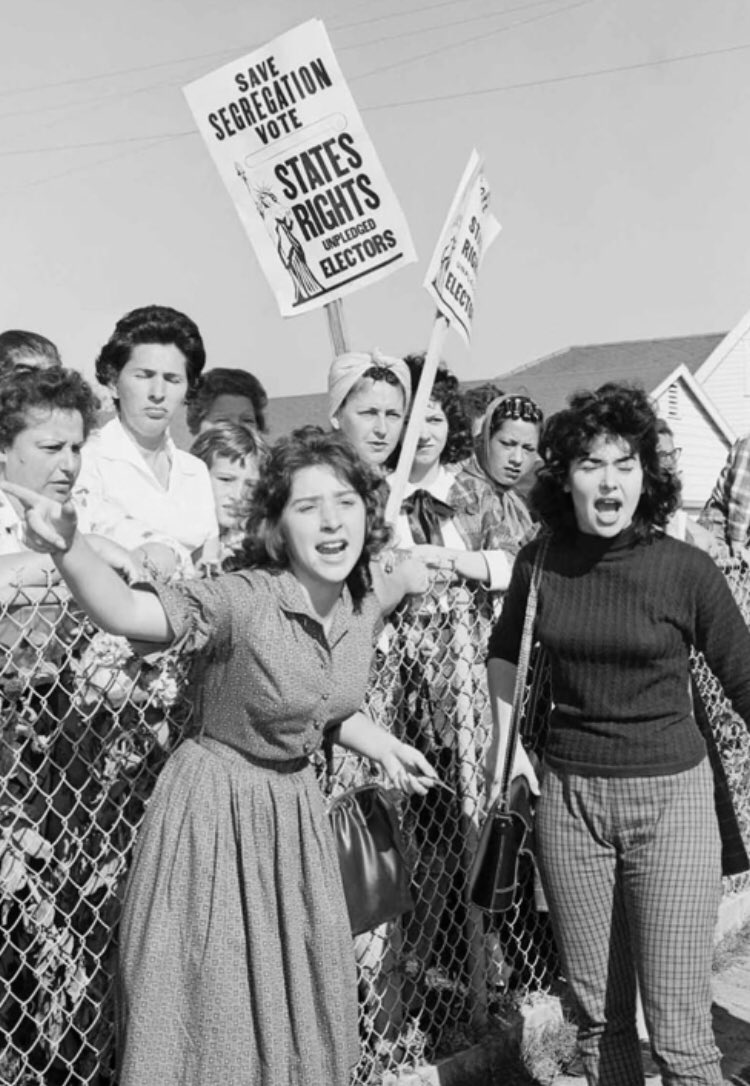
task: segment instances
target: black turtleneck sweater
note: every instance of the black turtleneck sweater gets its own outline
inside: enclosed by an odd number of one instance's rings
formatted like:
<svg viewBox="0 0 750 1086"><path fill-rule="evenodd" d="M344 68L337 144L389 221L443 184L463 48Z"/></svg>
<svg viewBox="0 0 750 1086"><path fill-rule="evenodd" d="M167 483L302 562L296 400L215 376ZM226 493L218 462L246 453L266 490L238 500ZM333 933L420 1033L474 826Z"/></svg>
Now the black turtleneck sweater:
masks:
<svg viewBox="0 0 750 1086"><path fill-rule="evenodd" d="M547 553L539 597L535 637L549 650L554 707L545 755L550 764L576 773L606 776L648 776L680 772L696 765L705 756L705 745L693 718L688 683L688 664L691 644L703 653L736 710L750 727L750 635L724 577L709 556L694 547L663 535L639 542L630 528L612 539L578 533L552 542ZM489 656L517 662L530 576L539 541L534 541L520 551L500 618L490 638Z"/></svg>

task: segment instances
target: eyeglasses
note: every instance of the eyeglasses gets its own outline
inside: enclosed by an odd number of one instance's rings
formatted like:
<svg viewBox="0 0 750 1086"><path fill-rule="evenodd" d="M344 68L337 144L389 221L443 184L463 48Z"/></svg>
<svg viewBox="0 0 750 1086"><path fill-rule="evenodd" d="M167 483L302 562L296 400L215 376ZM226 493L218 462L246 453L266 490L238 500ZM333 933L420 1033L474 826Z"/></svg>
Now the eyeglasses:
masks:
<svg viewBox="0 0 750 1086"><path fill-rule="evenodd" d="M675 464L679 461L682 450L679 446L671 450L663 450L659 451L658 456L660 461L670 464Z"/></svg>

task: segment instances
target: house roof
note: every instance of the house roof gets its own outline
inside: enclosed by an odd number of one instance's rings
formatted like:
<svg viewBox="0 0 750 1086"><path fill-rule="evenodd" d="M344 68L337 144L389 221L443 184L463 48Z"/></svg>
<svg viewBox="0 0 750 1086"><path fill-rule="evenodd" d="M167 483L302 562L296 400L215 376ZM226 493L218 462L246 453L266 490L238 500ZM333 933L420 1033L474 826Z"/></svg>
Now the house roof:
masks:
<svg viewBox="0 0 750 1086"><path fill-rule="evenodd" d="M570 347L517 368L494 379L505 391L525 391L536 400L547 415L565 406L569 394L579 389L594 388L610 380L626 380L642 384L649 393L663 383L676 368L683 364L692 375L710 355L726 335L717 333Z"/></svg>
<svg viewBox="0 0 750 1086"><path fill-rule="evenodd" d="M272 440L304 425L311 424L328 428L329 424L327 409L328 401L327 391L313 394L279 397L270 398L267 411L268 436Z"/></svg>
<svg viewBox="0 0 750 1086"><path fill-rule="evenodd" d="M651 392L682 364L693 374L702 365L724 338L724 333L719 333L571 347L526 364L496 377L465 381L461 384L467 388L491 380L505 391L523 390L537 400L547 414L563 407L569 394L577 389L595 387L609 380L629 380L641 383ZM267 415L270 440L306 424L328 426L326 392L270 398Z"/></svg>

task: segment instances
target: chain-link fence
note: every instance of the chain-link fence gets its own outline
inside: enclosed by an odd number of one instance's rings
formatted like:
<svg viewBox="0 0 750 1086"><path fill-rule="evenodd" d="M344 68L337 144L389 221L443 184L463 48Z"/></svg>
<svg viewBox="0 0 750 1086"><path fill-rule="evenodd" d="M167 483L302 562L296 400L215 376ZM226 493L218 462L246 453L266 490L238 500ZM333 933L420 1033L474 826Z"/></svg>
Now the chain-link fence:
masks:
<svg viewBox="0 0 750 1086"><path fill-rule="evenodd" d="M4 650L0 671L0 924L0 1082L19 1086L108 1086L114 1082L113 993L117 923L123 879L148 796L168 754L191 728L183 662L168 653L143 660L125 641L96 631L63 592L22 589L0 610L0 641ZM523 872L514 909L501 921L490 921L467 901L467 878L483 807L483 759L491 724L484 674L485 645L497 603L490 594L441 580L426 597L401 609L380 638L373 665L367 708L378 723L418 746L436 767L443 783L424 798L399 798L413 881L415 910L396 922L354 939L360 982L361 1059L355 1075L356 1086L386 1082L393 1071L464 1048L509 1000L553 985L558 970L554 942L532 864ZM745 840L750 842L750 740L703 662L696 658L695 676L723 757ZM333 795L372 778L372 766L337 749L331 774L320 757L321 784ZM731 565L724 570L746 619L750 623L750 571ZM542 742L549 693L543 670L538 675L533 746ZM746 876L725 882L727 894L746 886Z"/></svg>

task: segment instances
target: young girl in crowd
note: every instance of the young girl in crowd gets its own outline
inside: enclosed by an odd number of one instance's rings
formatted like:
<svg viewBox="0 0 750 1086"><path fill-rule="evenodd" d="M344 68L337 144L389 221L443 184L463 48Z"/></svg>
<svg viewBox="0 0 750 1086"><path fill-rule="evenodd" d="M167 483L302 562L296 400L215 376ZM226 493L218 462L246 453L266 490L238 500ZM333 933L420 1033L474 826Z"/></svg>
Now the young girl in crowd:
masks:
<svg viewBox="0 0 750 1086"><path fill-rule="evenodd" d="M177 646L196 655L194 697L201 735L182 743L161 775L149 805L126 890L120 933L119 1022L120 1086L205 1086L222 1083L252 1086L346 1086L358 1053L356 982L351 938L334 842L309 760L326 735L380 764L393 786L422 795L435 781L433 770L420 753L377 727L361 713L373 646L384 612L396 602L378 599L370 590L370 560L386 539L377 482L343 437L310 427L276 443L257 486L248 523L244 570L175 587L130 588L93 554L77 531L74 507L16 488L12 491L28 506L27 532L35 547L52 554L59 571L98 625L140 641Z"/></svg>
<svg viewBox="0 0 750 1086"><path fill-rule="evenodd" d="M244 538L244 529L253 495L262 465L267 455L267 446L257 432L248 427L225 421L203 430L192 446L190 452L204 462L209 470L219 528L219 564L223 567L241 551Z"/></svg>
<svg viewBox="0 0 750 1086"><path fill-rule="evenodd" d="M719 1086L723 1081L711 1025L711 956L720 888L720 846L712 773L690 699L689 658L692 646L701 651L746 725L750 723L750 635L723 576L707 554L664 533L678 502L679 482L657 455L657 419L644 391L626 385L610 384L572 396L569 407L550 418L541 441L542 466L531 497L550 536L541 579L536 634L550 660L553 706L535 826L540 869L566 977L581 1011L580 1041L588 1083L604 1086L642 1086L644 1079L636 1022L636 991L639 987L653 1052L664 1081L679 1086ZM488 671L496 728L487 763L488 802L496 797L503 763L520 640L532 568L542 541L538 538L519 553L501 616L490 640ZM515 768L536 781L522 747Z"/></svg>
<svg viewBox="0 0 750 1086"><path fill-rule="evenodd" d="M189 572L191 562L200 558L206 545L213 550L217 547L218 531L208 470L201 461L176 447L169 434L169 423L195 386L205 362L205 352L197 325L183 314L164 306L147 306L124 315L96 361L96 377L113 395L117 414L86 445L75 495L90 516L94 530L130 548L150 537L169 544L184 571Z"/></svg>
<svg viewBox="0 0 750 1086"><path fill-rule="evenodd" d="M411 397L411 384L409 370L402 359L388 357L375 350L372 354L351 352L338 356L330 366L328 383L329 393L329 417L332 428L341 430L350 440L364 461L372 467L383 469L397 449Z"/></svg>

